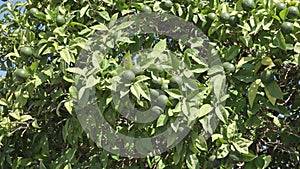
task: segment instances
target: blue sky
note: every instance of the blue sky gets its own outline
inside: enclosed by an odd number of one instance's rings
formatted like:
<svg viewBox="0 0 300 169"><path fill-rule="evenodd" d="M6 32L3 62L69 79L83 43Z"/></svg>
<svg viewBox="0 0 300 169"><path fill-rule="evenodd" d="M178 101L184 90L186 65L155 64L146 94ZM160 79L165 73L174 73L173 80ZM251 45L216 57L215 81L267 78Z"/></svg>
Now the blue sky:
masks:
<svg viewBox="0 0 300 169"><path fill-rule="evenodd" d="M0 77L4 75L5 75L5 71L1 71L0 69ZM13 3L23 1L23 2L26 0L13 0ZM3 2L0 0L0 6L4 5L2 4L9 2L7 1L8 2ZM3 17L3 13L0 14L0 19L4 18ZM1 57L2 57L2 56L1 55Z"/></svg>

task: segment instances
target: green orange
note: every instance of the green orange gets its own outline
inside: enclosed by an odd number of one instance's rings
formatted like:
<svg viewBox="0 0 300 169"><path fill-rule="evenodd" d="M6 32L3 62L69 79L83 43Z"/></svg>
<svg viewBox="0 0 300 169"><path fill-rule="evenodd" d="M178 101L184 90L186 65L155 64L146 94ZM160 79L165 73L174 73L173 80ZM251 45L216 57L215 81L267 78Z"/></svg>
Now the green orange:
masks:
<svg viewBox="0 0 300 169"><path fill-rule="evenodd" d="M134 75L133 71L129 70L127 70L123 72L122 76L125 81L128 82L132 81L135 77L135 73Z"/></svg>
<svg viewBox="0 0 300 169"><path fill-rule="evenodd" d="M236 16L231 16L229 19L229 24L232 26L236 26L239 22L239 18Z"/></svg>
<svg viewBox="0 0 300 169"><path fill-rule="evenodd" d="M293 32L294 32L294 27L293 23L289 22L283 22L281 28L282 32L285 34L289 34Z"/></svg>
<svg viewBox="0 0 300 169"><path fill-rule="evenodd" d="M62 15L57 15L56 20L57 25L60 26L64 25L66 22L65 17Z"/></svg>
<svg viewBox="0 0 300 169"><path fill-rule="evenodd" d="M28 72L26 70L22 69L17 69L14 73L15 77L19 80L26 80L29 76Z"/></svg>
<svg viewBox="0 0 300 169"><path fill-rule="evenodd" d="M256 6L256 5L254 0L243 0L242 3L242 7L245 11L249 11L253 10Z"/></svg>
<svg viewBox="0 0 300 169"><path fill-rule="evenodd" d="M172 8L173 4L173 2L169 0L167 0L162 3L163 4L163 8L166 10L168 10Z"/></svg>
<svg viewBox="0 0 300 169"><path fill-rule="evenodd" d="M229 13L221 13L220 16L220 21L223 23L227 23L229 21L230 17Z"/></svg>
<svg viewBox="0 0 300 169"><path fill-rule="evenodd" d="M235 67L232 63L226 62L225 62L224 61L223 66L226 72L231 73L233 73L235 71Z"/></svg>
<svg viewBox="0 0 300 169"><path fill-rule="evenodd" d="M211 22L215 20L217 17L218 16L214 13L209 13L207 16L207 20Z"/></svg>
<svg viewBox="0 0 300 169"><path fill-rule="evenodd" d="M165 95L161 95L159 96L158 96L157 100L158 104L162 106L166 105L168 101L168 97Z"/></svg>
<svg viewBox="0 0 300 169"><path fill-rule="evenodd" d="M287 17L291 19L295 19L299 17L300 13L298 8L295 6L290 6L288 9Z"/></svg>
<svg viewBox="0 0 300 169"><path fill-rule="evenodd" d="M20 50L20 54L25 57L31 57L33 55L33 51L31 47L27 46L26 47L22 47Z"/></svg>
<svg viewBox="0 0 300 169"><path fill-rule="evenodd" d="M40 11L36 8L31 8L29 11L30 16L31 15L34 15Z"/></svg>
<svg viewBox="0 0 300 169"><path fill-rule="evenodd" d="M275 6L276 12L278 14L283 10L286 8L286 4L281 2L279 4L278 2Z"/></svg>
<svg viewBox="0 0 300 169"><path fill-rule="evenodd" d="M152 10L149 6L145 5L141 8L142 13L143 12L148 13L152 12Z"/></svg>

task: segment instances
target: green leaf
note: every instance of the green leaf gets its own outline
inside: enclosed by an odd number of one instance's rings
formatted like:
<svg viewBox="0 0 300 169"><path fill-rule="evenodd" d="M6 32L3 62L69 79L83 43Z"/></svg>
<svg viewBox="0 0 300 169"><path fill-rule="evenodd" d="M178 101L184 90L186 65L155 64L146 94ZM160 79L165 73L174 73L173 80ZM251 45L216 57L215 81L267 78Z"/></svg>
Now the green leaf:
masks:
<svg viewBox="0 0 300 169"><path fill-rule="evenodd" d="M281 89L277 83L275 82L277 81L272 81L272 82L265 86L265 88L271 96L277 99L283 99L283 94Z"/></svg>
<svg viewBox="0 0 300 169"><path fill-rule="evenodd" d="M200 167L199 161L196 155L197 154L191 154L187 156L186 161L186 162L188 169L199 169Z"/></svg>
<svg viewBox="0 0 300 169"><path fill-rule="evenodd" d="M130 55L130 51L128 51L125 55L123 60L125 69L130 70L132 70L133 65L131 56Z"/></svg>
<svg viewBox="0 0 300 169"><path fill-rule="evenodd" d="M146 91L148 91L149 90L146 85L143 84L143 83L139 83L136 85L137 89L141 95L141 96L150 101L151 101L150 96L150 94L145 92Z"/></svg>
<svg viewBox="0 0 300 169"><path fill-rule="evenodd" d="M294 52L299 54L300 52L300 43L298 42L297 42L294 47Z"/></svg>
<svg viewBox="0 0 300 169"><path fill-rule="evenodd" d="M165 126L163 125L167 122L168 116L164 114L161 114L158 119L157 122L156 127L158 127Z"/></svg>
<svg viewBox="0 0 300 169"><path fill-rule="evenodd" d="M161 53L162 52L166 49L166 39L162 40L161 40L154 46L153 51Z"/></svg>
<svg viewBox="0 0 300 169"><path fill-rule="evenodd" d="M247 154L248 154L249 150L248 152L248 148L252 143L252 141L244 138L238 138L234 140L233 139L232 143L238 152L239 151L240 153Z"/></svg>
<svg viewBox="0 0 300 169"><path fill-rule="evenodd" d="M147 76L143 75L140 75L135 78L135 83L137 83L145 81L150 79L152 79Z"/></svg>
<svg viewBox="0 0 300 169"><path fill-rule="evenodd" d="M20 121L25 122L29 120L33 119L32 116L28 115L23 115L20 117Z"/></svg>
<svg viewBox="0 0 300 169"><path fill-rule="evenodd" d="M273 63L273 62L271 58L269 57L264 57L261 62L262 64L266 66L274 64Z"/></svg>
<svg viewBox="0 0 300 169"><path fill-rule="evenodd" d="M225 57L226 60L231 60L235 59L240 52L240 46L238 45L234 45L232 46L228 49L227 54Z"/></svg>
<svg viewBox="0 0 300 169"><path fill-rule="evenodd" d="M0 105L7 106L7 104L3 99L2 97L0 100Z"/></svg>
<svg viewBox="0 0 300 169"><path fill-rule="evenodd" d="M176 99L179 99L183 97L181 94L181 93L179 89L169 89L164 91L166 92L166 93L172 97Z"/></svg>
<svg viewBox="0 0 300 169"><path fill-rule="evenodd" d="M129 22L124 22L119 25L116 25L118 26L114 29L113 30L113 31L117 31L125 29L132 25L134 22L135 21L127 21Z"/></svg>
<svg viewBox="0 0 300 169"><path fill-rule="evenodd" d="M90 29L95 30L103 31L107 31L108 29L106 25L101 23L90 27Z"/></svg>
<svg viewBox="0 0 300 169"><path fill-rule="evenodd" d="M99 81L95 79L93 75L92 75L90 76L89 76L86 82L86 86L84 87L89 88L94 87L98 82Z"/></svg>
<svg viewBox="0 0 300 169"><path fill-rule="evenodd" d="M217 153L217 158L220 159L225 158L229 153L230 149L230 145L228 144L222 144L221 147L218 148Z"/></svg>
<svg viewBox="0 0 300 169"><path fill-rule="evenodd" d="M139 85L137 84L133 84L130 88L131 93L139 100L140 100L140 94L137 86Z"/></svg>
<svg viewBox="0 0 300 169"><path fill-rule="evenodd" d="M253 82L250 86L248 90L248 98L251 109L253 106L254 101L256 97L256 95L258 91L258 89L261 83L261 81L262 80L258 79L257 80Z"/></svg>
<svg viewBox="0 0 300 169"><path fill-rule="evenodd" d="M85 14L87 10L89 7L89 5L85 5L87 6L81 8L80 13L80 18L82 18Z"/></svg>
<svg viewBox="0 0 300 169"><path fill-rule="evenodd" d="M278 47L283 50L286 50L286 44L285 39L282 33L280 32L282 31L278 31L275 36L275 39L273 41L273 45L276 47Z"/></svg>
<svg viewBox="0 0 300 169"><path fill-rule="evenodd" d="M108 12L106 11L100 11L102 12L98 12L100 16L106 20L106 21L110 21L110 17Z"/></svg>
<svg viewBox="0 0 300 169"><path fill-rule="evenodd" d="M109 23L108 26L109 27L111 28L116 22L118 18L118 13L115 13L111 18Z"/></svg>
<svg viewBox="0 0 300 169"><path fill-rule="evenodd" d="M71 115L72 115L72 111L73 103L72 101L68 101L64 103L64 105L67 110L70 114Z"/></svg>
<svg viewBox="0 0 300 169"><path fill-rule="evenodd" d="M200 118L206 115L212 111L213 109L213 107L209 104L205 104L203 105L202 105L200 109L197 113L197 117Z"/></svg>
<svg viewBox="0 0 300 169"><path fill-rule="evenodd" d="M229 139L234 137L236 134L237 130L237 126L235 121L232 122L228 125L226 129L227 133L225 134L227 134L227 138L229 138Z"/></svg>
<svg viewBox="0 0 300 169"><path fill-rule="evenodd" d="M60 55L65 62L69 64L72 62L70 61L75 62L73 58L72 60L71 54L70 56L69 50L65 49L62 49L62 51L60 51Z"/></svg>
<svg viewBox="0 0 300 169"><path fill-rule="evenodd" d="M265 155L267 156L263 156L264 164L265 165L261 168L263 169L267 168L272 160L272 157L269 155Z"/></svg>

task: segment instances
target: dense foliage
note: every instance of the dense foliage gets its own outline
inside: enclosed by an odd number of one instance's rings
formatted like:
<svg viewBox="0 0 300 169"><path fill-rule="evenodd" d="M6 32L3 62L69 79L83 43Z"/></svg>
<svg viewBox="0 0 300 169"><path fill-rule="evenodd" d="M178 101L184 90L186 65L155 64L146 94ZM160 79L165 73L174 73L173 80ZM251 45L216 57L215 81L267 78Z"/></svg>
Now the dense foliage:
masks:
<svg viewBox="0 0 300 169"><path fill-rule="evenodd" d="M6 2L0 7L0 13L5 15L0 21L0 68L7 73L0 80L0 168L182 168L283 168L296 168L300 166L300 70L300 26L299 1L261 0L233 0L229 1L215 0L164 0L160 1L150 0L145 1L135 0L30 0L16 3ZM188 80L174 77L160 67L148 65L147 69L141 65L132 64L130 54L143 49L151 48L167 55L171 51L179 55L178 59L187 65L196 78L201 95L199 99L201 108L195 124L184 140L170 150L160 155L144 158L126 158L107 152L93 142L90 135L82 128L74 108L74 101L82 101L78 96L78 90L71 84L78 83L77 74L86 75L73 67L88 40L97 31L109 30L118 18L140 12L151 13L169 13L194 24L203 31L219 54L226 75L227 95L226 105L218 115L220 122L211 137L206 140L201 128L205 127L205 118L211 109L210 104L212 97L207 97L212 90L211 85L208 80L211 69L200 60L194 50L167 36L153 33L136 35L128 39L116 36L115 40L107 41L107 47L112 47L101 62L97 74L90 87L95 88L104 116L112 126L129 135L148 135L161 132L176 116L180 111L180 94L178 94L179 85ZM168 109L164 110L157 106L151 107L151 113L162 113L156 122L146 126L142 124L132 124L121 117L111 103L112 79L118 75L124 78L125 84L131 81L134 88L127 93L141 110L150 109L147 100L154 99L167 104ZM123 58L127 58L125 66L127 70L120 71L116 67L122 63ZM150 89L160 89L159 94Z"/></svg>

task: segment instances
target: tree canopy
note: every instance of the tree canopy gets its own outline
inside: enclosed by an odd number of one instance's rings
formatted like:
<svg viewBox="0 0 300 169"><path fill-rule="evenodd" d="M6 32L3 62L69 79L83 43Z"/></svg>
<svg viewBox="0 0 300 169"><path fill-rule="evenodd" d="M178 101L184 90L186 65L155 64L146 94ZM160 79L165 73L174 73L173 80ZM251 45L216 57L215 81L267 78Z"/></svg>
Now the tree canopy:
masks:
<svg viewBox="0 0 300 169"><path fill-rule="evenodd" d="M186 168L190 169L205 168L296 168L300 166L300 66L300 5L299 1L261 0L146 0L28 0L24 2L5 1L0 7L0 14L4 14L0 21L0 68L7 73L0 80L0 168L160 168ZM154 137L167 131L169 135L149 140L137 141L136 138ZM131 139L115 139L112 133L129 136L135 141L131 146ZM98 107L100 114L95 113L90 105Z"/></svg>

